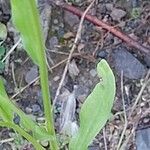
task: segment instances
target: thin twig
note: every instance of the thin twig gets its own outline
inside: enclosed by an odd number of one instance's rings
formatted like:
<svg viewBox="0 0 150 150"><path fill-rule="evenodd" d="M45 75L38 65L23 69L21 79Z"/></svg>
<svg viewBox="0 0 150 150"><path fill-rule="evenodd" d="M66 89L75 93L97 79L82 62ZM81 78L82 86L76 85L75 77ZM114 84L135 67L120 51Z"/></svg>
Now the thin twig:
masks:
<svg viewBox="0 0 150 150"><path fill-rule="evenodd" d="M13 46L8 52L2 60L3 63L9 55L14 51L21 41L21 37L15 44L14 46L13 44Z"/></svg>
<svg viewBox="0 0 150 150"><path fill-rule="evenodd" d="M33 79L30 83L23 87L16 93L10 98L13 99L18 95L21 93L27 88L31 85L39 80L39 75L37 78ZM49 69L50 72L54 69L56 68L67 61L69 59L67 58L63 60L57 63L57 64L50 68ZM75 57L80 56L86 59L88 59L88 56L77 53L74 53L73 56ZM90 58L90 61L93 62L94 62L93 58Z"/></svg>
<svg viewBox="0 0 150 150"><path fill-rule="evenodd" d="M125 106L124 96L123 83L123 70L121 73L121 95L123 104L124 118L125 121L124 128L121 135L119 142L117 146L117 150L119 150L121 145L126 131L128 124L126 111Z"/></svg>
<svg viewBox="0 0 150 150"><path fill-rule="evenodd" d="M128 119L129 121L131 118L132 114L136 107L143 93L143 92L147 85L150 81L150 78L148 81L148 79L150 75L150 70L149 70L145 78L145 81L142 87L141 88L141 89L136 99L134 104L131 109ZM131 133L127 138L123 144L121 146L121 142L119 148L121 149L119 150L123 150L123 149L128 142L130 138L136 129L136 128L138 124L138 122L140 118L139 114L136 118L138 119L136 120L138 121L134 122L134 126ZM149 111L150 110L146 111L149 112ZM144 115L146 113L145 111Z"/></svg>
<svg viewBox="0 0 150 150"><path fill-rule="evenodd" d="M21 93L27 88L34 83L39 80L39 76L37 77L28 84L22 88L16 93L10 98L13 99L18 95ZM54 69L63 63L67 61L67 59L65 59L61 61L49 69L52 70Z"/></svg>
<svg viewBox="0 0 150 150"><path fill-rule="evenodd" d="M7 138L9 139L0 140L0 145L6 143L14 141L14 138Z"/></svg>
<svg viewBox="0 0 150 150"><path fill-rule="evenodd" d="M131 117L134 110L135 110L136 106L141 98L142 95L144 90L149 82L150 82L149 75L150 77L150 69L149 69L147 74L145 78L145 81L142 87L141 88L140 92L139 92L137 97L133 105L129 115L129 119Z"/></svg>
<svg viewBox="0 0 150 150"><path fill-rule="evenodd" d="M76 35L75 40L69 55L68 58L64 71L60 82L58 87L56 93L55 97L53 101L53 108L55 104L60 93L61 88L65 79L68 69L69 64L71 60L72 56L73 53L76 48L79 38L80 39L82 27L85 16L94 3L96 1L94 0L92 2L87 8L82 15L79 25L78 30Z"/></svg>
<svg viewBox="0 0 150 150"><path fill-rule="evenodd" d="M122 145L121 144L120 150L124 150L130 139L135 132L137 128L140 118L144 117L143 116L143 115L137 114L136 119L136 120L130 134L128 136ZM146 110L144 113L144 116L149 114L149 110Z"/></svg>
<svg viewBox="0 0 150 150"><path fill-rule="evenodd" d="M106 30L110 32L114 35L116 36L125 42L129 45L135 48L136 49L140 50L140 51L145 53L146 54L150 55L150 48L148 47L146 47L139 43L130 37L126 35L120 31L116 29L112 26L111 26L104 22L100 20L97 17L87 14L85 15L85 19L96 25L101 27ZM57 1L52 1L53 3L54 4L60 7L61 7L66 10L73 13L74 14L78 16L82 16L83 12L80 9L76 8L75 7L68 4Z"/></svg>
<svg viewBox="0 0 150 150"><path fill-rule="evenodd" d="M14 67L14 63L12 61L11 66L12 76L15 87L18 88L15 76Z"/></svg>
<svg viewBox="0 0 150 150"><path fill-rule="evenodd" d="M104 142L105 150L108 150L107 145L106 135L105 131L106 133L105 128L104 126L103 131L103 136Z"/></svg>

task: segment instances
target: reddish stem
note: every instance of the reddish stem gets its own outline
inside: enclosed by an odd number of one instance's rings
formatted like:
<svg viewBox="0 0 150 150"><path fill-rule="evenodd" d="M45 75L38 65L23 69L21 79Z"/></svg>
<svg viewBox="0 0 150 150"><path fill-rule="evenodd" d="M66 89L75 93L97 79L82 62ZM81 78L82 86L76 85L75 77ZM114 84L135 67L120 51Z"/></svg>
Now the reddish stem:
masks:
<svg viewBox="0 0 150 150"><path fill-rule="evenodd" d="M119 31L113 27L102 21L97 18L97 17L90 15L87 14L85 17L85 19L98 26L101 26L102 28L107 30L116 36L121 39L125 42L129 44L131 46L137 49L138 49L143 52L149 55L150 55L150 48L146 47L141 44L140 44L136 41L130 37L126 35L120 31ZM77 8L76 8L73 6L63 3L64 4L57 3L57 5L61 7L70 12L71 12L76 15L81 17L83 13L82 11Z"/></svg>

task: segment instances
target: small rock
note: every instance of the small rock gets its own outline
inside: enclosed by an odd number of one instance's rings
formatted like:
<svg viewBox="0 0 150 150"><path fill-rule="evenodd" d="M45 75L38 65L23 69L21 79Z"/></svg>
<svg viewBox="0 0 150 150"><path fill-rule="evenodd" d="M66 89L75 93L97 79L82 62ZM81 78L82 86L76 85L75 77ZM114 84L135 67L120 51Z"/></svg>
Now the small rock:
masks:
<svg viewBox="0 0 150 150"><path fill-rule="evenodd" d="M25 80L28 84L36 78L38 77L38 70L37 66L33 66L33 68L32 66L28 72L27 72L25 76Z"/></svg>
<svg viewBox="0 0 150 150"><path fill-rule="evenodd" d="M107 3L106 6L107 10L112 10L113 8L113 4L111 3Z"/></svg>
<svg viewBox="0 0 150 150"><path fill-rule="evenodd" d="M41 141L41 145L44 147L47 147L49 144L49 142L47 141Z"/></svg>
<svg viewBox="0 0 150 150"><path fill-rule="evenodd" d="M55 76L53 79L55 82L59 80L60 78L60 76Z"/></svg>
<svg viewBox="0 0 150 150"><path fill-rule="evenodd" d="M33 114L37 114L37 113L41 112L41 108L38 104L34 104L31 106Z"/></svg>
<svg viewBox="0 0 150 150"><path fill-rule="evenodd" d="M43 117L37 117L36 121L39 123L44 123L45 122L45 118Z"/></svg>
<svg viewBox="0 0 150 150"><path fill-rule="evenodd" d="M136 144L137 150L150 150L150 128L146 128L148 129L138 130L136 133Z"/></svg>
<svg viewBox="0 0 150 150"><path fill-rule="evenodd" d="M97 55L97 57L104 58L106 58L108 54L106 51L107 50L104 50L100 51Z"/></svg>
<svg viewBox="0 0 150 150"><path fill-rule="evenodd" d="M111 13L110 15L114 21L116 21L120 22L120 21L124 16L125 18L126 12L124 10L120 9L114 8Z"/></svg>
<svg viewBox="0 0 150 150"><path fill-rule="evenodd" d="M63 37L65 38L63 39L69 39L74 37L74 34L72 32L68 32L66 33L65 33Z"/></svg>
<svg viewBox="0 0 150 150"><path fill-rule="evenodd" d="M80 71L79 70L74 59L70 62L68 69L69 70L69 74L72 78L73 79L78 75Z"/></svg>
<svg viewBox="0 0 150 150"><path fill-rule="evenodd" d="M57 19L54 19L54 22L53 20L54 24L58 24L59 23Z"/></svg>
<svg viewBox="0 0 150 150"><path fill-rule="evenodd" d="M30 107L26 107L25 110L25 111L27 114L31 114L32 113L32 109Z"/></svg>
<svg viewBox="0 0 150 150"><path fill-rule="evenodd" d="M57 37L55 36L54 36L50 38L49 43L49 47L50 49L54 49L58 44L59 42Z"/></svg>
<svg viewBox="0 0 150 150"><path fill-rule="evenodd" d="M85 45L86 44L81 43L77 46L79 47L77 48L79 52L83 49L84 49Z"/></svg>
<svg viewBox="0 0 150 150"><path fill-rule="evenodd" d="M79 18L75 15L67 11L65 11L64 18L65 22L71 27L72 27L79 23Z"/></svg>
<svg viewBox="0 0 150 150"><path fill-rule="evenodd" d="M144 124L150 123L150 118L144 118L143 121Z"/></svg>
<svg viewBox="0 0 150 150"><path fill-rule="evenodd" d="M138 79L143 78L146 72L146 69L143 64L139 63L141 62L139 61L130 53L124 48L120 48L116 50L115 50L113 54L112 55L113 60L114 62L115 68L118 74L121 74L121 71L123 71L125 77L129 78L130 79Z"/></svg>
<svg viewBox="0 0 150 150"><path fill-rule="evenodd" d="M95 69L91 69L90 71L90 75L93 77L94 77L98 74L97 73Z"/></svg>

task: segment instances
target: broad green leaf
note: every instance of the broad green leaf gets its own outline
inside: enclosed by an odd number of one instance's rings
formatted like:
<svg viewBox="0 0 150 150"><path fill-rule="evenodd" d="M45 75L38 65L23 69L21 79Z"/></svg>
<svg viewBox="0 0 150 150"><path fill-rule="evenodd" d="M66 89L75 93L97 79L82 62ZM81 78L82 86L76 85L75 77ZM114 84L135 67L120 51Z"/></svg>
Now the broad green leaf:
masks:
<svg viewBox="0 0 150 150"><path fill-rule="evenodd" d="M89 145L102 128L103 128L110 116L112 107L113 105L115 94L115 88L116 90L115 83L115 79L113 73L108 64L105 60L102 60L97 66L97 71L100 78L102 78L102 81L96 85L94 89L90 95L88 96L83 105L81 108L80 115L79 113L80 121L80 127L78 133L73 137L72 138L69 145L70 150L87 150L88 145Z"/></svg>
<svg viewBox="0 0 150 150"><path fill-rule="evenodd" d="M32 132L36 139L41 140L51 140L52 138L52 136L48 134L46 130L44 128L40 128L33 120L32 122L32 119L27 116L23 111L18 108L20 107L14 106L16 105L12 102L13 101L9 99L6 93L2 80L0 78L0 117L5 121L13 123L14 116L15 112L20 118L20 123L19 121L20 126L26 130L26 131L31 132Z"/></svg>
<svg viewBox="0 0 150 150"><path fill-rule="evenodd" d="M11 0L12 12L12 17L15 25L20 32L24 46L27 52L36 64L39 65L39 61L41 56L39 56L39 53L40 49L44 49L44 45L43 36L41 30L41 28L39 18L38 11L36 7L36 3L35 0Z"/></svg>

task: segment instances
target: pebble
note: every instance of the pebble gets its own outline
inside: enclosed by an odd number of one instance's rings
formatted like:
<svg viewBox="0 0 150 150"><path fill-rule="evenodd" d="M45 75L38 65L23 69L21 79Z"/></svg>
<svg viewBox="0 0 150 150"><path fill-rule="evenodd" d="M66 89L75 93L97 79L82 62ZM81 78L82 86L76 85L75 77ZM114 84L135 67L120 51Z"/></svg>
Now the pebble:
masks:
<svg viewBox="0 0 150 150"><path fill-rule="evenodd" d="M45 118L43 117L37 117L36 121L39 123L44 123L45 122Z"/></svg>
<svg viewBox="0 0 150 150"><path fill-rule="evenodd" d="M55 82L59 80L60 78L60 76L55 76L53 79Z"/></svg>
<svg viewBox="0 0 150 150"><path fill-rule="evenodd" d="M58 24L59 23L57 19L54 19L53 23L56 24Z"/></svg>
<svg viewBox="0 0 150 150"><path fill-rule="evenodd" d="M78 75L80 71L78 68L76 63L74 59L70 62L68 69L70 77L72 77L73 80L76 76L78 76Z"/></svg>
<svg viewBox="0 0 150 150"><path fill-rule="evenodd" d="M144 118L143 121L144 124L149 123L150 123L150 118Z"/></svg>
<svg viewBox="0 0 150 150"><path fill-rule="evenodd" d="M49 144L49 142L47 141L41 141L41 145L44 147L47 147Z"/></svg>
<svg viewBox="0 0 150 150"><path fill-rule="evenodd" d="M56 44L57 46L59 42L57 37L56 36L52 36L49 41L49 47L50 49L54 49L56 46Z"/></svg>
<svg viewBox="0 0 150 150"><path fill-rule="evenodd" d="M34 104L31 106L33 114L37 114L37 113L41 112L41 108L38 104Z"/></svg>
<svg viewBox="0 0 150 150"><path fill-rule="evenodd" d="M130 79L139 79L143 78L146 73L146 69L143 64L139 63L141 62L135 58L132 54L128 52L126 48L120 48L116 49L112 55L113 60L114 62L115 68L118 74L121 74L121 71L123 71L125 77L129 78Z"/></svg>
<svg viewBox="0 0 150 150"><path fill-rule="evenodd" d="M107 10L112 10L113 8L113 4L111 3L107 3L106 6Z"/></svg>
<svg viewBox="0 0 150 150"><path fill-rule="evenodd" d="M67 24L71 27L72 27L79 23L79 17L78 17L75 15L67 11L65 11L64 15L64 19Z"/></svg>
<svg viewBox="0 0 150 150"><path fill-rule="evenodd" d="M27 114L31 114L32 113L32 109L30 107L26 107L25 110L25 111Z"/></svg>
<svg viewBox="0 0 150 150"><path fill-rule="evenodd" d="M93 77L94 77L98 74L97 73L95 69L91 69L90 71L90 75Z"/></svg>
<svg viewBox="0 0 150 150"><path fill-rule="evenodd" d="M100 51L97 55L97 57L104 58L106 58L108 54L106 51L107 50L104 50Z"/></svg>
<svg viewBox="0 0 150 150"><path fill-rule="evenodd" d="M74 37L74 34L72 32L68 32L66 33L65 33L63 37L65 38L63 39L69 39Z"/></svg>
<svg viewBox="0 0 150 150"><path fill-rule="evenodd" d="M30 70L26 73L25 78L25 80L28 84L36 78L38 77L38 70L37 66L34 65L34 66L30 68Z"/></svg>
<svg viewBox="0 0 150 150"><path fill-rule="evenodd" d="M150 128L146 128L148 129L138 130L136 133L136 138L135 141L136 139L136 144L137 150L150 150Z"/></svg>
<svg viewBox="0 0 150 150"><path fill-rule="evenodd" d="M124 16L125 18L126 12L124 10L120 9L114 8L111 13L110 15L114 21L116 21L120 22L120 21Z"/></svg>

